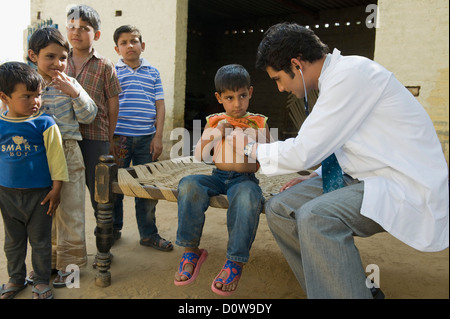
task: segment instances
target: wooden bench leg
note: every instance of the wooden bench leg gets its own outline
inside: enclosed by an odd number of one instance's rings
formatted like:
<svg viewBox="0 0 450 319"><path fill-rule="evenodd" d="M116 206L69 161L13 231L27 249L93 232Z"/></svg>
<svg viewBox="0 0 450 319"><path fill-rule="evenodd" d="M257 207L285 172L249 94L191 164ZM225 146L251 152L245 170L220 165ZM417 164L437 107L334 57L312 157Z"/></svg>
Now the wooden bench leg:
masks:
<svg viewBox="0 0 450 319"><path fill-rule="evenodd" d="M114 162L113 156L108 155L100 156L100 163L97 165L95 173L95 199L98 204L97 226L96 233L96 239L97 253L96 260L98 272L95 281L96 285L100 287L108 287L111 283L111 274L109 271L111 263L111 257L110 250L112 245L113 235L113 214L114 196L112 192L112 183L117 180L117 166Z"/></svg>

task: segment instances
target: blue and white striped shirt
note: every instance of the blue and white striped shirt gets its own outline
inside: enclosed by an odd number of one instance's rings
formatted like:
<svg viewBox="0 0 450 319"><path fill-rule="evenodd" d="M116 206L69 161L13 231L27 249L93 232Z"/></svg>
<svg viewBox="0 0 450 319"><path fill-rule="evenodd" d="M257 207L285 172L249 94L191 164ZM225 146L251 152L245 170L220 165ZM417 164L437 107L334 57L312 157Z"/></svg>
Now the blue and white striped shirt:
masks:
<svg viewBox="0 0 450 319"><path fill-rule="evenodd" d="M164 94L160 74L158 70L150 65L148 61L142 58L140 66L135 71L120 59L116 66L117 73L122 90L119 96L119 114L115 134L127 136L140 136L154 134L156 130L155 124L156 118L156 110L155 101L164 99Z"/></svg>
<svg viewBox="0 0 450 319"><path fill-rule="evenodd" d="M77 98L72 98L65 93L51 86L46 87L43 91L42 96L42 103L41 110L53 117L59 128L63 140L68 140L72 139L80 141L82 140L82 135L80 132L79 123L85 124L89 124L93 122L96 116L98 109L96 104L75 78L69 77L74 86L81 92Z"/></svg>

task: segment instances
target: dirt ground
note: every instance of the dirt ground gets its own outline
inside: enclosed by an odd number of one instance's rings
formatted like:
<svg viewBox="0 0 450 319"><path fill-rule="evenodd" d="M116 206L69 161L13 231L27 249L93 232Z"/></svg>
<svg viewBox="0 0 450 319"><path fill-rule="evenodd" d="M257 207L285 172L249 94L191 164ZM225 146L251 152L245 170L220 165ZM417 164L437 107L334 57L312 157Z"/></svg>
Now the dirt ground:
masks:
<svg viewBox="0 0 450 319"><path fill-rule="evenodd" d="M91 267L96 251L94 233L95 221L90 204L86 200L86 231L88 250L88 266L81 269L80 288L67 288L53 289L54 299L222 299L226 299L213 293L210 288L212 281L224 263L227 243L226 210L214 208L208 209L201 245L208 250L209 255L195 283L186 287L178 287L173 284L173 278L184 249L176 246L172 252L163 252L140 245L134 211L134 198L126 197L124 201L125 215L122 236L111 249L114 257L110 270L112 279L110 287L102 288L95 285L96 270ZM449 299L449 250L433 253L425 253L417 251L386 233L366 238L355 238L364 265L376 264L380 271L380 285L387 299ZM251 253L250 261L244 268L237 292L227 299L306 299L305 295L290 269L267 226L265 215L262 215L258 231ZM177 226L177 203L160 201L157 207L157 223L161 237L175 242ZM0 283L6 283L8 279L3 248L0 253ZM16 296L16 299L31 299L31 286ZM3 223L0 220L0 246L3 247L4 238ZM30 250L27 259L27 267L31 269Z"/></svg>

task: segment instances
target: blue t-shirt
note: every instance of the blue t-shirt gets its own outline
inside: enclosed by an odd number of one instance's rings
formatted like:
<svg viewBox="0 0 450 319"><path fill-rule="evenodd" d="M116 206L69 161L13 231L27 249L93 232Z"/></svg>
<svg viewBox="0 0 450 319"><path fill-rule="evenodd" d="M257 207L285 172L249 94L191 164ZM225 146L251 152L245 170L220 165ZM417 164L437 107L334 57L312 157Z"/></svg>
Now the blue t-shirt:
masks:
<svg viewBox="0 0 450 319"><path fill-rule="evenodd" d="M68 181L67 167L61 140L61 136L58 127L52 117L46 114L39 112L29 117L23 118L11 118L6 116L7 112L0 115L0 163L2 171L0 175L0 185L4 187L13 188L42 188L52 186L52 180L57 180Z"/></svg>
<svg viewBox="0 0 450 319"><path fill-rule="evenodd" d="M163 88L159 71L148 63L145 59L141 59L141 64L135 71L121 60L117 63L116 68L122 91L119 95L119 114L115 134L129 136L142 136L152 134L156 132L155 122L156 118L156 108L155 104L157 100L164 100L164 95Z"/></svg>

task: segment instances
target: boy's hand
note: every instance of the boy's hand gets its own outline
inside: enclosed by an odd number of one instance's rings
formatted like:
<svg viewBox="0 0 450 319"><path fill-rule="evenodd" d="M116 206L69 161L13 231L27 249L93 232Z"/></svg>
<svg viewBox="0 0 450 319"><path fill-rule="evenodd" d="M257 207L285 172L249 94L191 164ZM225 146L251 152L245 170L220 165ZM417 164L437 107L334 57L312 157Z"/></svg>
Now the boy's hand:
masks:
<svg viewBox="0 0 450 319"><path fill-rule="evenodd" d="M233 131L234 127L234 126L227 122L220 122L216 127L220 132L222 137L226 137L228 135Z"/></svg>
<svg viewBox="0 0 450 319"><path fill-rule="evenodd" d="M56 70L57 76L53 77L52 80L51 85L55 88L65 93L71 97L74 98L78 97L80 93L79 91L74 85L71 81L69 77L64 73Z"/></svg>
<svg viewBox="0 0 450 319"><path fill-rule="evenodd" d="M150 147L150 152L152 155L152 161L156 161L159 157L161 154L163 149L162 138L159 138L155 136L152 140Z"/></svg>
<svg viewBox="0 0 450 319"><path fill-rule="evenodd" d="M56 210L59 205L60 201L60 191L55 189L52 189L47 195L41 203L41 205L45 205L48 201L49 203L49 208L47 212L47 215L52 216Z"/></svg>
<svg viewBox="0 0 450 319"><path fill-rule="evenodd" d="M243 157L244 156L244 146L253 141L255 141L251 136L247 134L241 129L235 129L232 133L227 136L225 141L235 150L236 154ZM237 146L242 146L240 147Z"/></svg>

